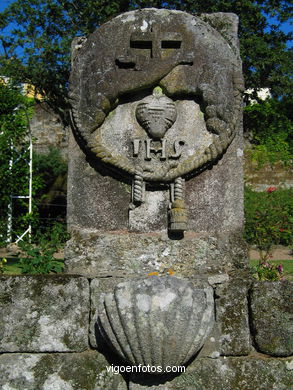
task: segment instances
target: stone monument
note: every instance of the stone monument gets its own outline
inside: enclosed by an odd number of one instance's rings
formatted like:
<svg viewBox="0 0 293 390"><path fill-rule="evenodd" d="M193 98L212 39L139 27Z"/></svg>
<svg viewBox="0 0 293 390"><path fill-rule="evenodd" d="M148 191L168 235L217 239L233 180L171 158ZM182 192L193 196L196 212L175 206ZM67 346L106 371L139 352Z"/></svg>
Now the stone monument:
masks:
<svg viewBox="0 0 293 390"><path fill-rule="evenodd" d="M165 367L185 364L199 352L214 326L214 301L212 289L207 280L226 280L236 267L245 267L245 252L241 245L243 216L242 211L242 170L241 119L243 83L237 37L237 17L230 14L204 15L200 18L176 11L146 9L124 14L103 25L86 39L78 38L73 41L71 82L72 126L74 134L70 142L69 195L68 220L72 237L67 247L67 272L99 277L111 275L114 281L108 291L101 294L96 325L96 343L101 336L113 351L124 361L131 365Z"/></svg>
<svg viewBox="0 0 293 390"><path fill-rule="evenodd" d="M219 14L197 18L182 12L151 9L124 14L103 25L86 39L78 38L73 41L71 82L72 126L75 138L71 138L69 182L69 225L72 236L67 248L67 272L91 276L110 276L115 279L107 293L101 294L96 325L97 331L97 345L101 336L113 351L129 364L139 366L165 367L185 364L199 352L214 326L214 302L212 288L206 284L208 280L226 278L237 267L244 267L245 254L241 248L242 222L241 112L243 84L237 37L237 18L233 15ZM125 280L119 283L118 276L123 276Z"/></svg>
<svg viewBox="0 0 293 390"><path fill-rule="evenodd" d="M195 17L179 11L144 9L120 15L99 28L86 39L76 37L72 46L71 102L73 134L70 139L69 159L68 220L71 237L66 250L66 275L0 275L0 388L20 390L127 390L151 389L156 390L246 390L289 389L292 384L292 285L289 281L263 282L248 278L246 251L242 241L243 207L241 96L243 85L237 35L237 16L220 13Z"/></svg>
<svg viewBox="0 0 293 390"><path fill-rule="evenodd" d="M66 255L67 272L89 276L145 275L152 272L165 273L169 270L179 276L210 276L229 272L246 265L246 252L242 242L243 211L242 138L242 124L241 119L243 83L237 36L237 16L230 14L217 14L195 17L179 11L145 9L124 14L103 25L86 39L78 38L73 41L71 83L72 125L74 133L70 141L69 157L68 223L72 237L68 245Z"/></svg>

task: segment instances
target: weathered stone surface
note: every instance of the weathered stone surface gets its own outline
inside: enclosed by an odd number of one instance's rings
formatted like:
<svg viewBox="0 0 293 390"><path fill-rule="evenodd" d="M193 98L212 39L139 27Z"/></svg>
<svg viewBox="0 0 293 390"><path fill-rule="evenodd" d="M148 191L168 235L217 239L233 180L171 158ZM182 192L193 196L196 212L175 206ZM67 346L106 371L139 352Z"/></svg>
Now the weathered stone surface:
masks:
<svg viewBox="0 0 293 390"><path fill-rule="evenodd" d="M87 161L72 139L70 148L69 189L68 219L71 230L91 229L98 231L118 231L153 232L166 231L168 210L170 205L170 187L175 177L186 176L185 197L189 212L188 230L199 232L240 231L243 225L242 150L241 120L240 115L242 79L237 36L237 16L230 14L203 15L201 19L181 12L165 10L146 9L122 15L101 27L87 39L73 41L71 93L76 140L86 149L85 144L98 156L98 163L88 156ZM137 109L149 100L166 100L166 97L151 98L152 89L160 84L171 105L176 112L176 118L171 115L169 126L161 141L156 141L156 128L148 134L143 127L140 115L136 116ZM131 201L131 182L137 174L137 168L141 169L142 179L146 184L145 204L128 207ZM160 145L156 145L151 159L132 155L135 139L138 143L141 152L147 141L160 142L165 139L167 158L161 158ZM195 166L203 171L195 177L187 176L196 160ZM181 141L185 145L181 153L175 143ZM178 157L170 158L177 151ZM68 263L72 254L69 250ZM113 177L122 180L118 183ZM112 167L117 168L114 174Z"/></svg>
<svg viewBox="0 0 293 390"><path fill-rule="evenodd" d="M254 283L251 294L251 317L255 343L258 350L267 354L277 356L290 356L293 352L293 303L292 299L293 293L293 283L288 281L282 282L258 282Z"/></svg>
<svg viewBox="0 0 293 390"><path fill-rule="evenodd" d="M88 349L89 307L89 283L84 277L54 276L2 276L0 286L0 352L7 352L51 352L82 351Z"/></svg>
<svg viewBox="0 0 293 390"><path fill-rule="evenodd" d="M126 390L127 386L123 379L120 375L108 372L106 367L110 365L102 355L96 352L86 352L82 353L68 353L64 354L60 353L50 354L2 354L0 357L0 368L1 372L0 381L0 388L3 390L111 390Z"/></svg>
<svg viewBox="0 0 293 390"><path fill-rule="evenodd" d="M105 293L112 292L117 284L121 282L125 281L125 279L120 277L113 277L109 278L96 278L90 281L90 324L89 335L90 343L91 347L96 348L100 345L104 343L104 340L100 334L98 334L97 320L98 318L98 308L100 304L101 298L101 294Z"/></svg>
<svg viewBox="0 0 293 390"><path fill-rule="evenodd" d="M217 234L198 234L191 232L187 232L182 240L171 239L164 233L158 233L142 234L121 232L117 233L100 233L89 230L81 230L73 232L71 240L67 243L66 256L66 272L90 276L118 276L134 274L144 276L151 272L165 273L170 267L177 276L194 277L200 275L212 275L220 272L225 273L231 269L245 269L248 265L246 246L243 244L241 231L237 233L225 232Z"/></svg>
<svg viewBox="0 0 293 390"><path fill-rule="evenodd" d="M4 390L108 390L126 390L127 386L122 377L119 375L108 372L106 368L110 364L97 352L85 352L84 353L56 354L1 354L0 359L0 387ZM150 389L171 390L269 390L286 390L291 389L292 381L293 362L292 358L283 359L269 358L259 355L244 357L233 357L215 359L203 358L195 360L184 373L170 381L166 381L160 385L155 385ZM141 384L142 378L137 378L136 382L130 382L129 389L134 390L143 389L157 382L148 378L144 381L145 385Z"/></svg>
<svg viewBox="0 0 293 390"><path fill-rule="evenodd" d="M110 172L97 166L97 164L89 159L82 152L71 134L69 137L69 148L68 153L69 157L68 174L67 218L68 229L71 230L75 227L81 229L95 229L100 230L105 229L109 231L114 230L123 230L127 229L128 221L128 209L131 196L131 190L130 186L114 179L110 176Z"/></svg>
<svg viewBox="0 0 293 390"><path fill-rule="evenodd" d="M284 164L280 161L273 164L266 163L259 167L257 162L251 159L249 152L245 156L244 172L245 178L245 183L255 191L266 191L269 187L286 188L293 188L293 169L289 167L284 168Z"/></svg>
<svg viewBox="0 0 293 390"><path fill-rule="evenodd" d="M219 351L220 355L248 355L251 351L252 347L251 342L249 324L248 301L248 297L249 281L236 280L223 284L216 288L216 320L219 331Z"/></svg>
<svg viewBox="0 0 293 390"><path fill-rule="evenodd" d="M32 117L30 120L30 125L32 133L34 140L34 151L41 153L48 153L51 147L58 148L63 158L67 160L68 136L70 130L69 127L65 127L60 118L46 103L42 102L40 103L36 103L34 107L34 112Z"/></svg>
<svg viewBox="0 0 293 390"><path fill-rule="evenodd" d="M287 390L292 388L292 381L293 359L272 359L260 356L249 356L247 357L231 357L215 359L204 358L195 360L190 367L187 368L186 373L180 375L168 384L168 389L173 390L244 390Z"/></svg>
<svg viewBox="0 0 293 390"><path fill-rule="evenodd" d="M237 33L238 18L231 14L204 15L200 18L176 11L148 9L128 13L111 20L86 39L78 39L73 42L71 88L74 137L70 138L68 193L68 223L72 236L66 248L66 272L93 276L125 274L145 274L152 271L163 272L165 268L173 268L177 275L188 276L222 273L248 264L242 238L243 218L242 126L240 113L242 80ZM151 158L143 154L152 142ZM179 226L186 234L172 234ZM162 150L164 141L166 145L164 158ZM179 209L174 203L181 201ZM170 232L167 237L168 219ZM159 135L157 126L162 127Z"/></svg>
<svg viewBox="0 0 293 390"><path fill-rule="evenodd" d="M191 283L173 276L153 276L139 279L135 278L118 284L112 292L103 294L99 308L98 325L101 333L112 348L124 359L130 364L159 366L164 369L168 366L178 366L186 363L200 350L214 323L214 308L213 291L210 286L200 287L194 287Z"/></svg>
<svg viewBox="0 0 293 390"><path fill-rule="evenodd" d="M221 356L238 356L250 354L253 349L250 333L249 320L248 294L250 283L249 278L247 278L247 274L243 273L243 280L240 277L241 272L238 272L238 279L232 279L228 282L221 282L222 274L208 278L209 282L214 280L215 296L215 303L216 321L214 326L202 349L199 354L200 357L218 358Z"/></svg>
<svg viewBox="0 0 293 390"><path fill-rule="evenodd" d="M236 45L232 48L230 44L233 39L236 44L235 28L238 18L229 16L226 22L234 27L228 43L226 39L201 19L182 12L151 9L145 9L120 15L99 28L84 41L73 55L71 79L71 96L74 128L97 156L105 162L128 173L133 173L130 160L125 152L119 155L108 149L98 128L108 121L107 115L115 108L117 97L123 103L123 94L133 95L136 91L155 87L159 84L169 96L182 99L182 95L198 97L202 100L208 130L219 137L211 142L214 146L208 158L208 153L196 152L198 160L194 167L198 168L222 153L230 143L235 129L241 104L241 90L243 86L239 57ZM180 168L182 161L172 165L173 172L166 172L159 176L145 168L145 176L151 181L156 177L155 181L168 182L172 178L180 175L193 171L193 163L185 164L184 169ZM223 21L224 15L218 16ZM131 131L137 132L136 128Z"/></svg>
<svg viewBox="0 0 293 390"><path fill-rule="evenodd" d="M186 181L185 187L186 199L186 204L188 208L189 224L189 229L198 232L205 231L211 233L224 230L231 231L237 231L242 229L244 217L243 212L243 149L242 136L238 135L234 140L222 158L208 170L204 171L193 179ZM241 245L241 240L234 244Z"/></svg>

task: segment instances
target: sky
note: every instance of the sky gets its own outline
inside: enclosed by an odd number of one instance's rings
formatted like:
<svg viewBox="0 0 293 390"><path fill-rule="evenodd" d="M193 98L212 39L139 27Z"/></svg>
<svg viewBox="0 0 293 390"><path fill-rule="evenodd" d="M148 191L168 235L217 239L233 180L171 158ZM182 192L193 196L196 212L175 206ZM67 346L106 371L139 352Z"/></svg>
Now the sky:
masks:
<svg viewBox="0 0 293 390"><path fill-rule="evenodd" d="M9 5L15 1L16 0L0 0L0 12L1 12ZM293 28L289 21L284 23L283 22L281 29L283 31L286 33L291 32ZM293 44L292 42L287 46L292 47L293 45ZM292 19L291 22L292 24Z"/></svg>
<svg viewBox="0 0 293 390"><path fill-rule="evenodd" d="M7 6L13 2L13 0L0 0L0 12L2 12Z"/></svg>

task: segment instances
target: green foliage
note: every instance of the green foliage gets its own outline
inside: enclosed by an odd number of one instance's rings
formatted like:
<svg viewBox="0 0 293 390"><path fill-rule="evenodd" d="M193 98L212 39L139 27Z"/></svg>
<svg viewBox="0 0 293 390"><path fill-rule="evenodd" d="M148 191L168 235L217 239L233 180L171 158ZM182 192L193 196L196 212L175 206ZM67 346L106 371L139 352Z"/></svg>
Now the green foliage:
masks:
<svg viewBox="0 0 293 390"><path fill-rule="evenodd" d="M25 254L25 256L21 256L19 260L19 266L23 274L48 274L52 272L57 273L63 270L64 265L61 261L57 261L53 256L55 252L53 247L48 247L43 240L38 246L35 246L26 242L20 245L21 249Z"/></svg>
<svg viewBox="0 0 293 390"><path fill-rule="evenodd" d="M4 274L7 270L6 263L7 263L7 259L6 258L2 258L1 260L0 258L0 274Z"/></svg>
<svg viewBox="0 0 293 390"><path fill-rule="evenodd" d="M280 264L276 265L269 262L260 262L259 264L251 268L251 272L254 278L261 281L276 281L281 280L284 278L283 273L283 266Z"/></svg>
<svg viewBox="0 0 293 390"><path fill-rule="evenodd" d="M28 164L29 158L28 118L33 114L34 100L23 96L20 88L11 83L5 83L4 79L0 84L0 198L0 246L5 246L7 241L7 233L8 219L12 209L13 214L12 227L12 240L23 233L28 227L30 223L35 230L40 229L39 210L37 203L41 203L43 195L59 174L65 174L67 167L62 159L57 149L51 149L47 155L40 155L34 154L33 159L33 181L32 185L33 193L33 208L32 213L28 213L28 199L22 198L21 199L11 198L11 196L29 196L29 168Z"/></svg>
<svg viewBox="0 0 293 390"><path fill-rule="evenodd" d="M27 125L27 116L31 115L32 111L32 101L22 95L20 89L11 83L5 84L3 80L0 84L0 184L0 208L1 212L0 217L0 246L4 244L6 240L8 211L8 206L11 201L10 195L17 195L28 196L28 166L26 162L29 160L28 139L27 134L28 130ZM27 200L21 199L12 205L20 210L27 210ZM25 227L26 221L18 217L14 222L19 232ZM40 184L36 176L33 188L37 189Z"/></svg>
<svg viewBox="0 0 293 390"><path fill-rule="evenodd" d="M38 174L44 175L44 179L46 182L49 177L56 177L59 175L65 174L67 171L67 165L61 157L60 150L54 147L49 147L49 153L45 154L35 154L33 161L34 171Z"/></svg>
<svg viewBox="0 0 293 390"><path fill-rule="evenodd" d="M21 268L21 272L25 274L40 274L57 273L62 272L64 265L63 261L57 260L54 256L55 253L63 247L64 242L68 239L68 235L63 225L57 223L53 227L51 231L44 234L35 235L33 244L27 241L22 241L19 245L21 249L22 253L19 260L19 267Z"/></svg>
<svg viewBox="0 0 293 390"><path fill-rule="evenodd" d="M38 177L41 184L36 194L35 199L36 202L41 203L44 197L55 181L58 176L67 174L67 165L62 158L60 152L57 148L51 147L49 149L49 153L43 154L34 153L33 158L33 165L34 175Z"/></svg>
<svg viewBox="0 0 293 390"><path fill-rule="evenodd" d="M56 222L52 227L50 231L49 231L45 234L40 235L41 240L46 240L50 242L50 246L54 248L56 252L57 251L63 247L65 243L69 238L69 234L68 234L66 226L64 224Z"/></svg>
<svg viewBox="0 0 293 390"><path fill-rule="evenodd" d="M266 192L255 192L246 187L245 194L245 238L249 244L256 246L259 251L261 259L265 260L269 258L273 245L292 245L293 241L293 189L277 189L274 187L269 187Z"/></svg>
<svg viewBox="0 0 293 390"><path fill-rule="evenodd" d="M269 263L277 267L279 267L279 272L287 279L292 279L293 277L293 264L292 260L289 259L285 260L279 259L277 260L269 260ZM250 265L252 269L256 266L260 264L260 261L255 259L251 260L250 261Z"/></svg>
<svg viewBox="0 0 293 390"><path fill-rule="evenodd" d="M176 9L195 14L215 12L234 12L239 16L240 24L239 29L241 53L246 84L247 88L257 89L266 87L270 88L274 96L289 95L292 91L292 52L288 50L286 44L290 37L280 30L280 23L286 21L290 18L290 2L283 0L244 0L240 1L212 0L176 0L170 1L142 0L120 1L90 0L15 0L0 16L0 41L2 42L3 54L1 59L2 73L18 81L32 83L37 89L58 112L65 113L68 106L67 94L70 65L70 43L75 36L87 35L95 30L101 24L120 13L130 10L149 7ZM269 24L268 17L274 17L274 24Z"/></svg>
<svg viewBox="0 0 293 390"><path fill-rule="evenodd" d="M247 132L249 132L252 137L253 147L252 145L251 156L252 160L257 162L259 167L263 166L266 162L272 165L278 161L282 161L286 165L292 165L293 161L293 131L292 112L289 112L289 108L292 108L293 99L285 98L283 100L267 99L257 104L250 105L245 108L244 125Z"/></svg>

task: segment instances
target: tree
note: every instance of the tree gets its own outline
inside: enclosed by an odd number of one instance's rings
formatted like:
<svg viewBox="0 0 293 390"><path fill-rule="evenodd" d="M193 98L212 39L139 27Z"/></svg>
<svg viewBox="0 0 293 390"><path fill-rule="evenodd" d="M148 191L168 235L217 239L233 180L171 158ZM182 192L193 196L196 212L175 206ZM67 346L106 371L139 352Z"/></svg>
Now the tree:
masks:
<svg viewBox="0 0 293 390"><path fill-rule="evenodd" d="M6 241L7 225L8 221L9 207L11 200L10 195L28 195L28 167L24 160L19 157L21 155L28 160L29 154L27 150L28 143L26 138L27 132L27 119L24 110L24 106L28 111L30 101L22 95L19 89L11 84L7 84L1 78L0 87L0 180L1 184L0 191L0 246ZM20 199L17 206L20 209L27 211L27 200ZM19 217L15 223L20 232L24 225L25 221Z"/></svg>
<svg viewBox="0 0 293 390"><path fill-rule="evenodd" d="M0 194L0 247L6 244L8 239L7 234L9 219L13 214L11 237L13 242L16 238L16 233L19 237L27 228L30 221L35 237L37 232L45 233L52 230L54 224L56 229L58 229L55 216L53 224L47 221L43 221L39 218L44 212L40 206L48 193L49 187L59 178L65 175L67 170L67 166L61 157L59 151L52 148L48 154L33 154L33 169L32 192L33 198L32 209L32 213L28 213L28 198L11 199L11 195L24 197L29 195L29 167L28 165L30 158L28 130L28 119L33 114L34 100L23 95L21 88L18 87L4 79L0 78ZM59 217L63 211L61 208L58 215Z"/></svg>
<svg viewBox="0 0 293 390"><path fill-rule="evenodd" d="M290 106L292 109L292 99L286 98L280 100L269 98L257 104L251 104L245 108L244 123L247 132L251 138L253 146L250 152L252 160L258 163L259 167L268 162L273 166L276 162L281 161L287 166L292 167L293 159L293 132L292 111L288 111Z"/></svg>
<svg viewBox="0 0 293 390"><path fill-rule="evenodd" d="M73 38L79 35L87 35L110 18L128 10L149 7L165 8L182 10L194 14L213 12L234 12L240 16L240 26L239 31L244 73L247 88L251 88L255 91L260 88L269 87L273 96L289 96L292 90L292 52L285 46L291 37L280 30L280 23L290 19L290 2L286 0L179 0L170 1L142 0L131 1L82 0L15 0L0 16L0 40L2 44L2 54L0 60L1 72L17 81L28 82L34 85L40 93L44 95L51 106L61 114L66 113L68 106L67 96L70 67L70 45ZM268 22L272 16L275 20L274 24Z"/></svg>

